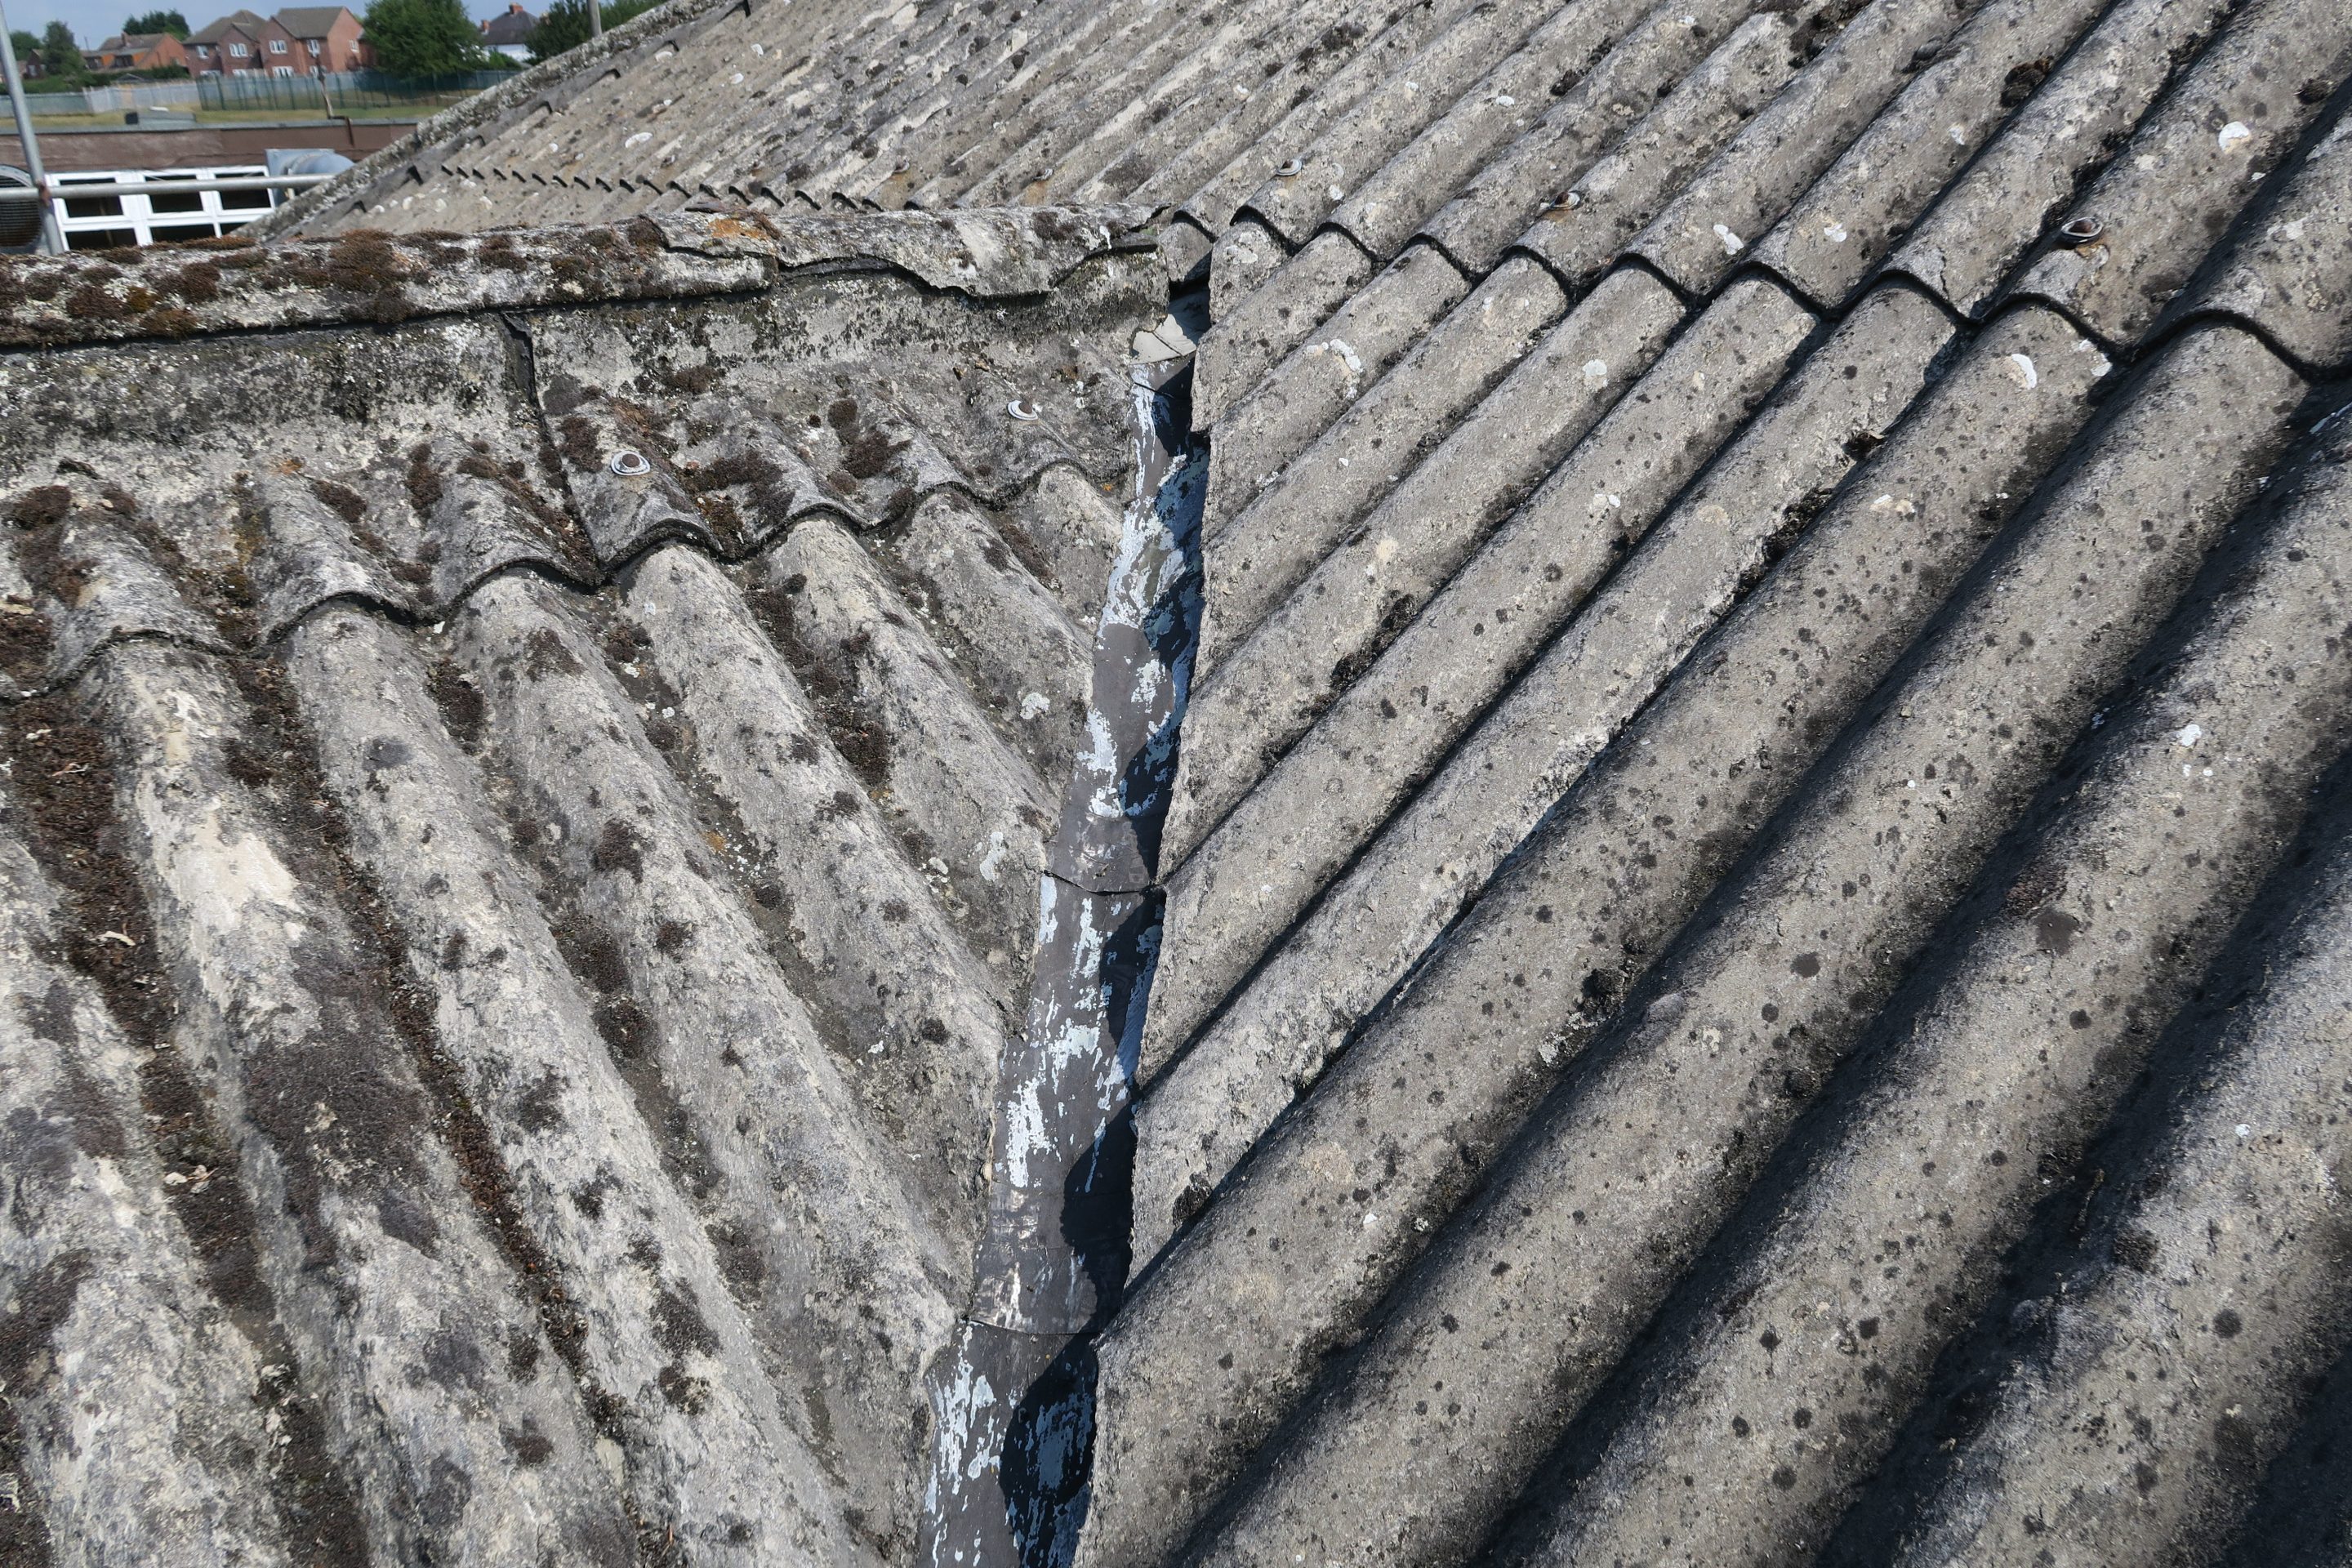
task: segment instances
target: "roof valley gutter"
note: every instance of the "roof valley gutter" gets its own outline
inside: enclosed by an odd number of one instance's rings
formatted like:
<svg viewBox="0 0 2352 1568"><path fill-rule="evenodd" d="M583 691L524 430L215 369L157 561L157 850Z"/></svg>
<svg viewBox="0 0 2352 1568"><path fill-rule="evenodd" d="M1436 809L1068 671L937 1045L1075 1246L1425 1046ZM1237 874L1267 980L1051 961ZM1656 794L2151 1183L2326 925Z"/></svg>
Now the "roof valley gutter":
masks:
<svg viewBox="0 0 2352 1568"><path fill-rule="evenodd" d="M930 1380L934 1433L917 1561L947 1568L1060 1568L1072 1561L1088 1507L1095 1395L1093 1339L1119 1306L1130 1263L1133 1116L1129 1104L1165 899L1156 882L1159 838L1173 774L1201 607L1199 527L1207 488L1207 437L1192 431L1192 345L1180 328L1138 333L1129 401L1136 475L1097 630L1087 725L1040 884L1039 920L1027 1021L999 1070L986 1214L969 1310Z"/></svg>

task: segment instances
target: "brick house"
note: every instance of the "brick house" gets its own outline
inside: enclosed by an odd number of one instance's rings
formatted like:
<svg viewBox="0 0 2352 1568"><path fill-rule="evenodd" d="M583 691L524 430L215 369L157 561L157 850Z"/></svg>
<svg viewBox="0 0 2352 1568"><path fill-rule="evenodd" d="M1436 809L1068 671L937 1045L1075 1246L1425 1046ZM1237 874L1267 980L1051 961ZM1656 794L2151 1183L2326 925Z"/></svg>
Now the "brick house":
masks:
<svg viewBox="0 0 2352 1568"><path fill-rule="evenodd" d="M86 68L94 72L148 71L173 67L191 68L189 53L177 37L168 33L135 35L119 35L106 40L95 49L82 52Z"/></svg>
<svg viewBox="0 0 2352 1568"><path fill-rule="evenodd" d="M267 19L246 9L232 13L191 36L186 47L188 68L196 74L259 74L281 77L301 77L361 69L371 64L359 17L345 5L284 8Z"/></svg>
<svg viewBox="0 0 2352 1568"><path fill-rule="evenodd" d="M312 72L301 39L278 16L264 19L257 32L262 68L268 74L278 77L309 76Z"/></svg>
<svg viewBox="0 0 2352 1568"><path fill-rule="evenodd" d="M267 23L254 12L240 10L215 21L192 35L187 41L190 69L196 75L268 73L260 35Z"/></svg>
<svg viewBox="0 0 2352 1568"><path fill-rule="evenodd" d="M362 38L362 22L349 7L337 5L283 8L271 20L294 41L300 74L337 73L358 69L369 63Z"/></svg>

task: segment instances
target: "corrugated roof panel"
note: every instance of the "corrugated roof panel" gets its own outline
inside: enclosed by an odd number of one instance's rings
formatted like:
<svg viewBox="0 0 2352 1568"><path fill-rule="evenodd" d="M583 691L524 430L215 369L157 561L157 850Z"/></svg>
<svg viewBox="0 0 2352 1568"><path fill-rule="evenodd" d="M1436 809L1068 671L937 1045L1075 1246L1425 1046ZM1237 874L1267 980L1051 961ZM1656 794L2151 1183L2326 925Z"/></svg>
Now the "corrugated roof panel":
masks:
<svg viewBox="0 0 2352 1568"><path fill-rule="evenodd" d="M1543 208L1564 196L1570 186L1651 104L1706 55L1721 34L1738 25L1747 7L1719 2L1697 8L1669 3L1654 7L1586 73L1559 80L1544 118L1464 183L1415 234L1442 247L1458 264L1480 274L1490 268Z"/></svg>
<svg viewBox="0 0 2352 1568"><path fill-rule="evenodd" d="M1241 205L1291 250L1306 245L1352 184L1359 184L1469 92L1498 58L1512 58L1530 34L1564 10L1547 0L1502 0L1499 4L1473 5L1309 144L1290 149L1269 178L1256 187Z"/></svg>
<svg viewBox="0 0 2352 1568"><path fill-rule="evenodd" d="M1487 889L1472 925L1435 950L1414 984L1364 1037L1350 1040L1347 1019L1319 1050L1349 1043L1327 1079L1252 1151L1249 1175L1213 1203L1214 1178L1194 1178L1173 1220L1200 1215L1106 1340L1104 1434L1097 1461L1157 1531L1181 1530L1207 1501L1165 1498L1145 1475L1219 1482L1306 1393L1319 1354L1402 1275L1436 1224L1496 1152L1538 1088L1612 1010L1627 982L1692 913L1741 845L1754 833L2088 416L2086 394L2105 363L2053 315L2011 315L1875 453L1873 470L1902 476L1882 507L1862 479L1830 510L1569 797L1521 856L1505 889ZM1169 1334L1206 1288L1232 1323L1230 1369L1200 1364L1210 1345ZM1263 1060L1265 1091L1246 1102L1238 1155L1305 1083ZM2022 399L2012 352L2053 367ZM1888 553L1895 538L1915 541L1908 574ZM1342 1131L1360 1119L1386 1135L1362 1143ZM1248 1237L1253 1226L1283 1238L1279 1257ZM1849 606L1843 616L1822 616L1814 588ZM1128 1400L1154 1410L1148 1426L1128 1421ZM1328 1140L1338 1167L1304 1156ZM1367 1198L1332 1204L1333 1187Z"/></svg>
<svg viewBox="0 0 2352 1568"><path fill-rule="evenodd" d="M1350 183L1335 174L1331 187L1345 194L1323 223L1349 236L1376 260L1393 257L1438 200L1535 121L1561 86L1587 73L1641 19L1643 8L1629 0L1565 6L1464 93L1446 112L1374 169L1366 169Z"/></svg>
<svg viewBox="0 0 2352 1568"><path fill-rule="evenodd" d="M356 238L184 278L180 258L12 270L22 342L148 339L85 375L37 387L41 426L107 429L107 468L146 475L135 519L88 472L11 494L15 666L97 690L140 648L233 681L273 638L315 707L362 675L299 673L330 635L443 699L403 729L346 703L333 853L355 869L417 844L354 934L404 956L440 1017L469 998L529 1030L536 1080L470 1019L446 1026L499 1189L486 1233L531 1274L588 1270L565 1386L636 1390L624 1445L626 1523L659 1517L724 1552L726 1434L775 1426L763 1463L842 1551L893 1562L1879 1561L2076 1550L2178 1563L2325 1558L2346 1332L2329 1314L2324 1136L2261 1131L2284 1082L2325 1108L2324 956L2272 932L2329 931L2342 727L2340 446L2345 21L2315 4L1929 4L970 7L681 13L530 89L670 138L562 163L603 132L500 93L346 184L400 224L445 201L551 214L661 213L595 237ZM699 1229L651 1272L584 1211L519 1253L520 1218L559 1203L609 1125L665 1173L629 1201ZM306 466L160 411L203 405L227 340L162 341L236 323L265 329ZM457 844L524 894L454 900L415 796L378 794L393 730L442 760L476 826ZM133 944L79 968L138 1038L147 902L79 869L40 831L41 869ZM1139 191L1172 227L1150 261L1094 220L985 205ZM744 1020L802 1104L733 1108L704 1047ZM541 1116L583 1027L606 1052L576 1125ZM677 1430L734 1336L761 1369L692 1434ZM698 1333L644 1291L715 1270L730 1300ZM543 978L509 994L473 948L506 922ZM2165 1261L2178 1227L2209 1223L2246 1252ZM759 1231L761 1177L821 1195ZM221 428L260 422L268 399L226 386ZM341 1478L321 1441L296 1434L294 1471ZM457 969L432 920L462 904L471 923ZM256 842L309 844L308 819L281 810ZM2164 1177L2252 1162L2184 1197ZM385 1495L371 1470L324 1511Z"/></svg>
<svg viewBox="0 0 2352 1568"><path fill-rule="evenodd" d="M1175 205L1192 222L1204 243L1222 231L1242 206L1297 153L1292 150L1317 142L1328 128L1386 84L1466 8L1457 3L1442 5L1432 2L1411 5L1320 81L1294 80L1286 68L1262 89L1252 89L1244 109L1237 110L1220 132L1157 168L1129 199ZM1191 269L1171 265L1171 276L1182 276Z"/></svg>
<svg viewBox="0 0 2352 1568"><path fill-rule="evenodd" d="M2256 184L2284 162L2328 98L2352 70L2352 22L2336 6L2274 4L2245 17L2223 35L2070 212L2096 227L2095 238L2046 251L2012 286L2014 294L2045 300L2074 313L2110 341L2128 341L2146 329L2189 280L2206 249L2254 195Z"/></svg>
<svg viewBox="0 0 2352 1568"><path fill-rule="evenodd" d="M2341 120L2285 171L2277 202L2238 228L2228 251L2202 284L2180 296L2172 316L2226 313L2252 322L2289 355L2309 367L2335 367L2352 361L2352 300L2345 292L2348 281L2334 260L2352 246L2352 126Z"/></svg>
<svg viewBox="0 0 2352 1568"><path fill-rule="evenodd" d="M56 1450L27 1471L36 1533L121 1544L142 1494L152 1542L177 1560L297 1560L324 1532L346 1553L623 1563L673 1544L725 1562L902 1560L929 1444L924 1377L964 1310L984 1197L991 1099L1028 967L1051 791L1071 753L1094 651L1055 592L1064 569L1097 599L1118 536L1102 491L1126 470L1126 340L1159 317L1160 263L1090 215L1041 212L1011 229L890 217L845 227L681 218L618 274L572 269L570 310L533 308L539 242L458 247L449 269L411 288L402 246L373 239L265 255L194 304L236 333L118 317L19 320L49 338L198 329L194 340L8 356L9 769L37 862L88 880L58 947L95 975L119 938L123 1046L148 1108L188 1089L168 1142L101 1102L141 1187L119 1255L142 1282L113 1313L76 1310L69 1279L10 1391L19 1420L72 1394L53 1373L107 1345L131 1380L186 1373L159 1436L229 1397L217 1437L194 1436L177 1490L142 1489L145 1439ZM11 1297L75 1238L72 1207L12 1212ZM120 300L195 262L158 251L135 264L33 263ZM50 1023L25 1094L44 1104L70 1040ZM697 246L756 287L705 301ZM332 271L263 324L281 268ZM8 930L43 906L12 876ZM268 1426L238 1426L256 1386L272 1401Z"/></svg>
<svg viewBox="0 0 2352 1568"><path fill-rule="evenodd" d="M141 1061L89 980L56 959L62 944L59 897L22 844L30 826L16 801L0 803L0 997L1 1150L12 1176L0 1247L16 1346L68 1344L82 1352L51 1368L12 1359L6 1436L15 1478L65 1539L80 1542L89 1560L132 1557L160 1542L176 1542L192 1563L286 1563L279 1477L315 1456L315 1413L277 1402L262 1351L241 1334L207 1291L204 1266L169 1215L171 1187L144 1129ZM1 1540L29 1559L43 1547L21 1496ZM304 1452L287 1457L278 1439L299 1435Z"/></svg>
<svg viewBox="0 0 2352 1568"><path fill-rule="evenodd" d="M2326 1485L2329 1455L2291 1451L2300 1387L2317 1384L2340 1347L2342 1272L2307 1241L2336 1225L2331 1173L2343 1169L2347 1070L2345 826L2341 772L2298 845L2267 904L2235 934L2233 963L2246 988L2190 1015L2164 1044L2179 1046L2161 1129L2104 1184L2096 1227L2058 1247L2072 1287L2061 1297L2028 1300L2016 1316L2026 1352L2011 1361L1987 1416L1948 1459L1921 1530L1900 1560L1942 1563L1967 1552L2024 1555L2045 1542L2141 1561L2219 1561L2246 1480L2273 1458ZM2196 797L2221 827L2234 801L2225 784L2182 793L2172 776L2189 719L2215 717L2221 745L2235 751L2251 742L2245 722L2330 728L2337 717L2282 689L2281 647L2312 647L2346 617L2340 585L2320 563L2345 558L2342 443L2315 465L2310 487L2265 531L2251 583L2225 602L2183 668L2232 700L2263 692L2270 702L2200 704L2188 680L2171 682L2143 717L2137 760L2172 794ZM2342 1531L2344 1510L2315 1497L2305 1517L2312 1542ZM2121 757L2097 781L2121 808L2129 780ZM2177 1462L2181 1449L2211 1457L2205 1465Z"/></svg>
<svg viewBox="0 0 2352 1568"><path fill-rule="evenodd" d="M1260 776L1420 612L1430 595L1649 369L1684 322L1680 300L1651 275L1631 269L1614 275L1542 336L1429 454L1388 455L1381 440L1406 446L1397 432L1317 447L1303 458L1311 500L1295 484L1265 503L1290 539L1307 532L1295 521L1301 510L1321 523L1329 494L1355 501L1329 531L1333 546L1286 594L1284 572L1256 556L1258 591L1212 592L1203 616L1203 647L1219 651L1187 713L1188 735L1226 759L1213 784L1203 778L1184 794L1171 840L1187 846ZM1791 351L1811 321L1792 310L1775 320L1769 305L1751 313L1759 342ZM1350 486L1348 475L1321 479L1315 468L1350 461L1399 470ZM1236 528L1219 537L1238 556L1254 542Z"/></svg>
<svg viewBox="0 0 2352 1568"><path fill-rule="evenodd" d="M1618 1205L1657 1155L1634 1152L1617 1127L1687 1167L1744 1172L1734 1137L1768 1143L1864 1037L1864 1022L1907 977L1931 994L1889 1017L1895 1041L1827 1107L1816 1138L1837 1152L1777 1196L1785 1218L1754 1227L1698 1325L1659 1374L1657 1403L1621 1426L1540 1557L1598 1562L1664 1535L1696 1561L1791 1551L1820 1536L1885 1449L1943 1343L1941 1319L1982 1302L2052 1164L2063 1163L2130 1080L2146 1042L2121 998L2158 1016L2178 1005L2276 853L2262 796L2315 783L2311 749L2295 747L2304 773L2256 782L2247 771L2183 792L2179 731L2229 707L2193 656L2090 748L2112 759L2074 790L2062 825L2040 834L2029 818L2008 887L1940 920L2137 651L2123 630L2159 625L2278 455L2302 384L2249 339L2226 331L2192 337L2159 363L2023 534L2010 542L1886 699L1892 713L1843 752L1819 786L1849 810L1814 815L1742 876L1739 913L1666 966L1642 1025L1581 1098L1559 1146L1580 1160L1599 1125L1630 1156L1605 1184ZM1744 1415L1758 1441L1717 1455L1704 1487L1680 1487L1687 1458ZM1675 1211L1667 1227L1705 1226L1717 1205L1675 1194L1670 1174L1634 1202ZM2113 529L2108 518L2162 514L2168 531ZM1961 946L1945 963L1926 960L1933 932ZM2273 665L2260 689L2272 699L2297 684ZM2256 701L2287 727L2314 711ZM1577 1178L1562 1198L1591 1204L1596 1184Z"/></svg>
<svg viewBox="0 0 2352 1568"><path fill-rule="evenodd" d="M1260 623L1410 470L1410 459L1469 411L1543 342L1565 310L1569 300L1548 272L1521 258L1493 274L1325 432L1211 533L1219 538L1232 565L1208 590L1197 671L1205 682L1229 651L1244 643Z"/></svg>
<svg viewBox="0 0 2352 1568"><path fill-rule="evenodd" d="M1943 317L1912 293L1888 289L1861 308L1715 464L1711 476L1663 520L1555 641L1539 621L1530 638L1543 654L1522 672L1513 659L1439 673L1444 644L1416 627L1403 637L1311 734L1169 880L1171 931L1193 933L1164 961L1145 1043L1145 1070L1170 1076L1139 1112L1140 1135L1164 1153L1139 1173L1138 1237L1160 1242L1239 1152L1229 1105L1278 1107L1284 1083L1307 1078L1431 944L1720 616L1798 536L1867 439L1903 414L1951 332ZM1257 873L1263 912L1242 913L1218 869L1264 859L1277 805L1294 795L1286 781L1321 767L1346 781L1318 789L1318 822L1286 843L1284 864ZM1266 955L1267 969L1181 1058L1170 1060L1276 932L1298 921ZM1631 486L1609 520L1629 530L1641 528L1645 498ZM1361 783L1333 764L1332 751L1366 737ZM1193 1077L1229 1084L1221 1091L1187 1087ZM1408 798L1402 792L1430 769L1437 771Z"/></svg>
<svg viewBox="0 0 2352 1568"><path fill-rule="evenodd" d="M2009 4L1989 6L1973 16L1891 105L1756 247L1753 260L1786 279L1819 306L1840 307L1957 173L2003 125L2008 111L2025 102L2102 12L2096 4L2057 5ZM2117 30L2130 10L2124 6L2105 26ZM2096 40L2084 47L2095 57Z"/></svg>

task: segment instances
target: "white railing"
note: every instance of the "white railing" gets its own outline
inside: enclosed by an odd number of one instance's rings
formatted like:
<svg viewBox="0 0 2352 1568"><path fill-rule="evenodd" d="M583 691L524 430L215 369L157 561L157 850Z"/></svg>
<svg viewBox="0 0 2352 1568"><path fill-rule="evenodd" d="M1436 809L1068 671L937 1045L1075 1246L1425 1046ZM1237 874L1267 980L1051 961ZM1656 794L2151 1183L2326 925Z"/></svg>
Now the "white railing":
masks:
<svg viewBox="0 0 2352 1568"><path fill-rule="evenodd" d="M278 192L321 183L328 175L271 175L263 165L247 164L188 170L87 172L50 174L47 178L58 226L69 251L213 237L230 233L267 213L276 204Z"/></svg>

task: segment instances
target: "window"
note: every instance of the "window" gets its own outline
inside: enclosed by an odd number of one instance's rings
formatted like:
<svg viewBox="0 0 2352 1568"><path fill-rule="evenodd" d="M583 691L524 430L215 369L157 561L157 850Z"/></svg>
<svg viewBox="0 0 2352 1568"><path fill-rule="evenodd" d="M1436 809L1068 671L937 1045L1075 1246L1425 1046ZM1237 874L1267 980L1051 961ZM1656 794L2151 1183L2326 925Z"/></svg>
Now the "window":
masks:
<svg viewBox="0 0 2352 1568"><path fill-rule="evenodd" d="M274 38L269 41L269 50L271 54L282 55L287 53L287 41L282 38Z"/></svg>
<svg viewBox="0 0 2352 1568"><path fill-rule="evenodd" d="M295 74L294 68L289 66L279 66L273 68L273 75L281 78L292 78Z"/></svg>
<svg viewBox="0 0 2352 1568"><path fill-rule="evenodd" d="M307 41L308 52L314 58L320 56L322 51L321 40L312 39Z"/></svg>
<svg viewBox="0 0 2352 1568"><path fill-rule="evenodd" d="M160 215L201 213L205 209L202 195L194 191L170 194L163 188L175 182L192 182L197 177L194 174L154 174L141 182L152 188L146 198L151 214Z"/></svg>
<svg viewBox="0 0 2352 1568"><path fill-rule="evenodd" d="M197 45L195 52L199 59L209 59L211 56L210 45Z"/></svg>
<svg viewBox="0 0 2352 1568"><path fill-rule="evenodd" d="M228 45L229 52L232 57L242 58L247 56L248 52L247 46L240 41Z"/></svg>

